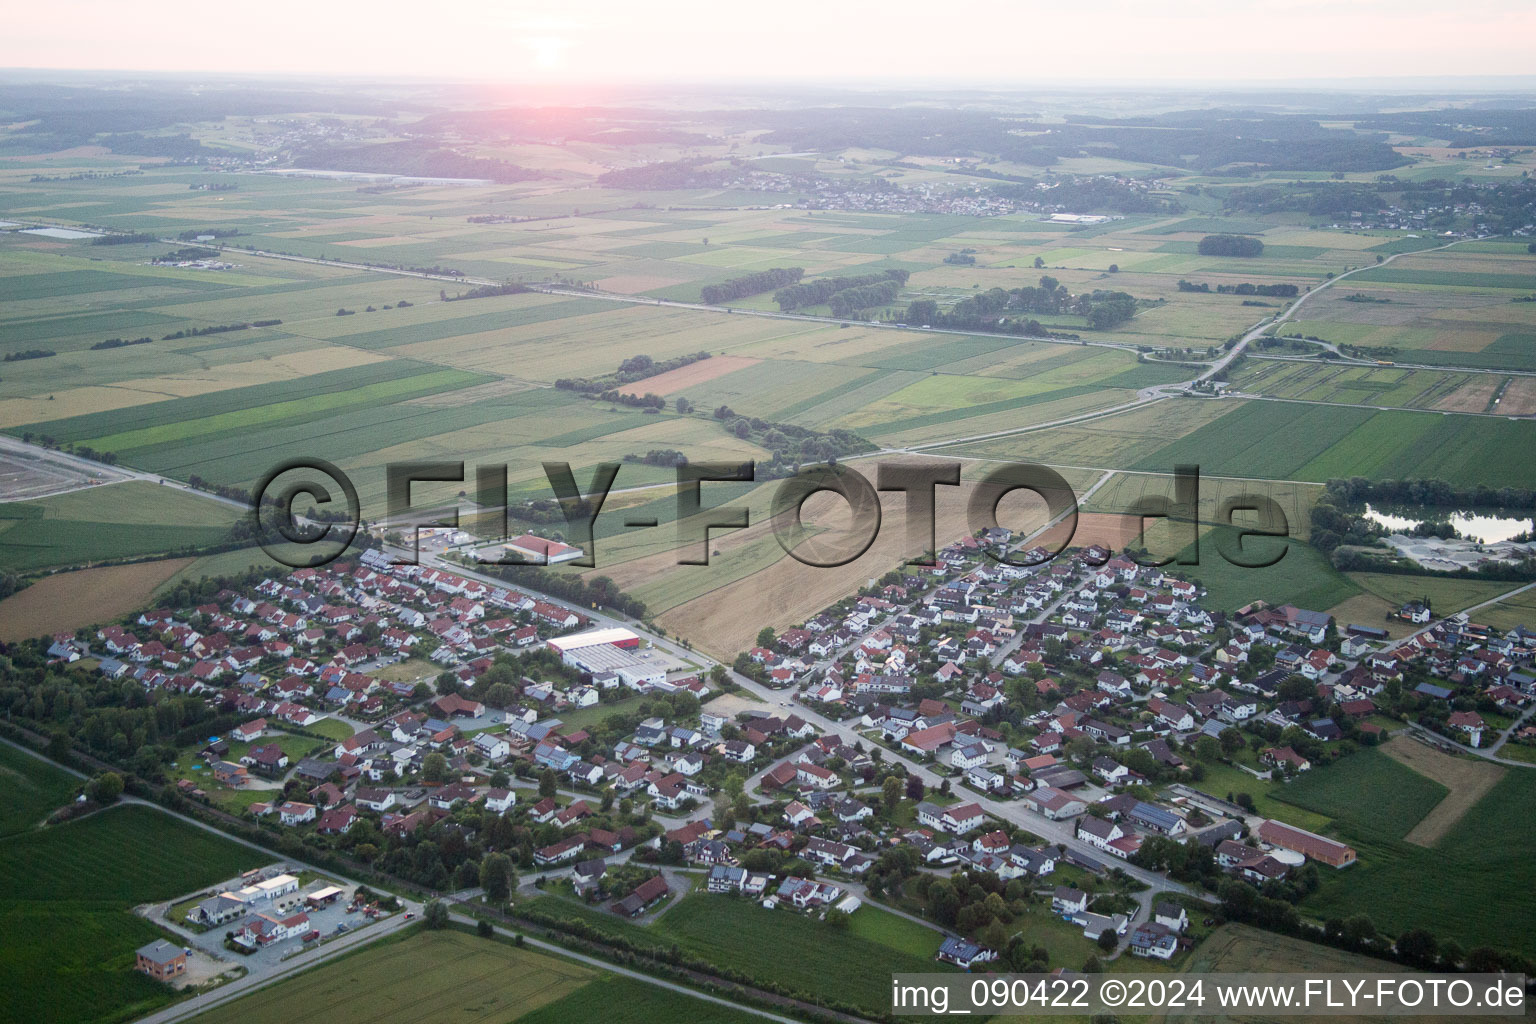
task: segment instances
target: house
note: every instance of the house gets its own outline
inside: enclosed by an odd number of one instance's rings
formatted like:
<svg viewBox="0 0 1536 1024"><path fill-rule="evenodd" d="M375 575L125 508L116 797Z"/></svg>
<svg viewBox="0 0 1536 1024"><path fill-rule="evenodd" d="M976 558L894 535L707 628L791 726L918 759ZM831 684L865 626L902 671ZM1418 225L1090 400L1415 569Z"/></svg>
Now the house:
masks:
<svg viewBox="0 0 1536 1024"><path fill-rule="evenodd" d="M515 791L510 789L496 789L492 788L485 794L484 808L497 814L503 814L515 804L516 800Z"/></svg>
<svg viewBox="0 0 1536 1024"><path fill-rule="evenodd" d="M187 949L162 939L136 949L135 969L159 981L165 982L184 973L187 965Z"/></svg>
<svg viewBox="0 0 1536 1024"><path fill-rule="evenodd" d="M230 893L221 893L201 901L186 915L190 921L211 927L242 917L247 911L247 904L237 896Z"/></svg>
<svg viewBox="0 0 1536 1024"><path fill-rule="evenodd" d="M985 816L980 806L974 802L945 808L940 816L940 827L946 831L956 834L962 834L985 824Z"/></svg>
<svg viewBox="0 0 1536 1024"><path fill-rule="evenodd" d="M657 875L638 886L631 894L613 904L613 909L617 912L630 917L640 916L650 906L668 895L669 891L665 876Z"/></svg>
<svg viewBox="0 0 1536 1024"><path fill-rule="evenodd" d="M309 931L310 927L308 915L302 912L283 918L278 918L265 914L258 914L249 919L234 934L235 941L250 948L261 946L297 937Z"/></svg>
<svg viewBox="0 0 1536 1024"><path fill-rule="evenodd" d="M586 844L586 839L582 836L576 836L550 845L535 851L534 856L535 864L541 866L549 866L562 863L573 859L580 855Z"/></svg>
<svg viewBox="0 0 1536 1024"><path fill-rule="evenodd" d="M962 745L956 744L951 754L950 760L953 767L964 770L980 767L985 764L988 752L985 744L979 741Z"/></svg>
<svg viewBox="0 0 1536 1024"><path fill-rule="evenodd" d="M1178 949L1178 939L1168 928L1154 920L1143 924L1132 932L1129 942L1129 947L1132 955L1166 960L1171 958Z"/></svg>
<svg viewBox="0 0 1536 1024"><path fill-rule="evenodd" d="M968 970L973 963L985 962L997 959L997 952L959 937L945 938L936 955L936 959L951 963Z"/></svg>
<svg viewBox="0 0 1536 1024"><path fill-rule="evenodd" d="M600 857L576 863L572 869L571 877L573 886L578 894L585 896L598 890L602 878L606 871L606 861Z"/></svg>
<svg viewBox="0 0 1536 1024"><path fill-rule="evenodd" d="M1172 932L1181 934L1188 928L1189 920L1186 909L1180 905L1164 901L1158 901L1153 908L1153 922L1166 928Z"/></svg>
<svg viewBox="0 0 1536 1024"><path fill-rule="evenodd" d="M747 871L741 867L723 864L717 864L712 867L707 879L707 891L713 893L719 893L740 891L747 878Z"/></svg>
<svg viewBox="0 0 1536 1024"><path fill-rule="evenodd" d="M1480 746L1482 734L1486 726L1484 721L1477 711L1455 711L1448 716L1447 723L1451 728L1461 730L1466 734L1469 746L1475 748Z"/></svg>
<svg viewBox="0 0 1536 1024"><path fill-rule="evenodd" d="M357 819L358 815L355 807L345 804L341 804L328 809L319 818L317 822L317 829L320 833L329 835L344 834L350 829Z"/></svg>
<svg viewBox="0 0 1536 1024"><path fill-rule="evenodd" d="M1088 901L1088 893L1084 890L1062 886L1057 886L1053 892L1052 901L1052 909L1055 913L1069 917L1086 912Z"/></svg>
<svg viewBox="0 0 1536 1024"><path fill-rule="evenodd" d="M295 826L314 821L317 815L316 808L312 804L289 801L278 805L276 809L282 824L289 826Z"/></svg>
<svg viewBox="0 0 1536 1024"><path fill-rule="evenodd" d="M1309 760L1287 745L1283 747L1267 748L1260 752L1260 760L1276 767L1282 767L1292 771L1299 772L1309 770L1311 765Z"/></svg>
<svg viewBox="0 0 1536 1024"><path fill-rule="evenodd" d="M1051 786L1040 786L1024 795L1023 800L1025 804L1038 813L1051 820L1062 820L1086 813L1087 806L1085 802L1072 796L1064 791Z"/></svg>

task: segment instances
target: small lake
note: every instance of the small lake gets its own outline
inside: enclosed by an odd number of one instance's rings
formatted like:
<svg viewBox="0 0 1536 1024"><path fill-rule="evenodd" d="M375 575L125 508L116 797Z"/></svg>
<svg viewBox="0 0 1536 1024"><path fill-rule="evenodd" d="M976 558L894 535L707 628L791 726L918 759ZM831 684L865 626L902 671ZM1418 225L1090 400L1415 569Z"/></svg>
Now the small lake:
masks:
<svg viewBox="0 0 1536 1024"><path fill-rule="evenodd" d="M1447 518L1451 525L1464 537L1486 544L1491 544L1510 539L1532 530L1534 521L1530 518L1515 518L1463 511L1456 511ZM1426 519L1377 510L1367 503L1364 513L1365 518L1394 531L1404 532L1417 526Z"/></svg>

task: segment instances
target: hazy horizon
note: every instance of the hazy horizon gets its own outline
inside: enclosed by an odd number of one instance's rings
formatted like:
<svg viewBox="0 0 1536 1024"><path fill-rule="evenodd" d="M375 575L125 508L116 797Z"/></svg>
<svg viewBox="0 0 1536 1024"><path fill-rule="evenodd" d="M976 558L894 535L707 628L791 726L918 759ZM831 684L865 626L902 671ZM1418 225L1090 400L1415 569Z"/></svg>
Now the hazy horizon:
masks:
<svg viewBox="0 0 1536 1024"><path fill-rule="evenodd" d="M669 0L646 9L600 0L572 14L473 0L430 14L394 0L372 3L344 0L322 5L272 0L258 17L219 18L217 9L185 0L158 0L149 18L144 7L93 0L62 0L47 7L15 10L0 48L0 66L11 70L372 77L561 85L678 82L976 83L1075 87L1125 84L1326 87L1325 82L1360 87L1374 80L1536 78L1528 42L1536 36L1536 6L1512 0L1470 0L1451 9L1420 0L1367 0L1344 7L1319 0L1291 0L1242 8L1203 0L1176 0L1158 7L1121 0L1102 0L1061 9L987 0L940 20L931 9L910 3L863 9L797 3L770 11L735 12L695 0Z"/></svg>

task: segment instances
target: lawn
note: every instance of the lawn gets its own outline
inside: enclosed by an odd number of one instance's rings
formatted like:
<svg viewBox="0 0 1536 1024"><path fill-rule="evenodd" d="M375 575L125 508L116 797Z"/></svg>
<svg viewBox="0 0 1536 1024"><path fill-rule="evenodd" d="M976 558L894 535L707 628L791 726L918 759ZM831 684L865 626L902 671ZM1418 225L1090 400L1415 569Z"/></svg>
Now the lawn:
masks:
<svg viewBox="0 0 1536 1024"><path fill-rule="evenodd" d="M933 928L866 903L849 918L849 930L851 934L912 955L931 957L936 951L943 936Z"/></svg>
<svg viewBox="0 0 1536 1024"><path fill-rule="evenodd" d="M1281 796L1288 784L1280 781L1260 780L1231 765L1220 763L1210 764L1201 762L1206 775L1201 781L1190 781L1186 784L1204 793L1222 799L1241 793L1248 793L1254 800L1258 813L1313 831L1321 832L1327 828L1330 820L1325 816L1299 807L1284 801Z"/></svg>
<svg viewBox="0 0 1536 1024"><path fill-rule="evenodd" d="M598 977L597 971L564 959L451 930L437 932L415 931L399 941L381 941L194 1018L200 1024L276 1024L298 1020L323 1020L331 1024L369 1024L384 1020L401 1024L505 1024L565 997Z"/></svg>
<svg viewBox="0 0 1536 1024"><path fill-rule="evenodd" d="M129 910L136 904L178 896L263 863L262 854L147 807L121 805L71 823L0 839L0 932L11 938L26 935L27 942L6 942L0 949L0 989L7 994L0 1020L101 1024L140 1016L174 1000L172 991L133 971L133 950L165 934Z"/></svg>

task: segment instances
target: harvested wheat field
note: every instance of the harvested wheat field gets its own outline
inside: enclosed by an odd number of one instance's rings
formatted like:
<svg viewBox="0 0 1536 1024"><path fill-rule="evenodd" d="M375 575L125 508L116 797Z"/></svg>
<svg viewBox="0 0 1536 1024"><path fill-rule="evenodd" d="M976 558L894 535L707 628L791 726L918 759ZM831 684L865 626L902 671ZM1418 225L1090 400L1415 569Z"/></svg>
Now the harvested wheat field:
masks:
<svg viewBox="0 0 1536 1024"><path fill-rule="evenodd" d="M722 585L667 610L656 620L664 629L685 637L708 654L728 658L747 647L765 624L780 630L799 622L922 552L922 546L908 543L904 494L882 491L880 529L869 549L851 563L833 568L811 567L785 555L743 578L723 580ZM822 494L805 503L804 522L817 533L807 541L807 547L824 555L843 537L852 517L843 499ZM936 488L935 542L941 547L971 532L966 508L977 479L963 474L960 486ZM1004 498L998 509L998 519L1021 537L1041 528L1048 518L1043 500L1022 493ZM1135 526L1134 518L1100 514L1083 514L1072 544L1106 543L1125 533L1122 517ZM722 535L710 544L725 554L772 534L770 522L759 519L747 530ZM607 573L616 580L648 571L666 571L666 557L648 559L644 566L630 562ZM858 471L872 481L876 475L875 460L858 462ZM695 567L676 567L681 571L709 571Z"/></svg>
<svg viewBox="0 0 1536 1024"><path fill-rule="evenodd" d="M1472 806L1486 794L1504 775L1506 768L1489 762L1448 755L1406 735L1398 735L1381 748L1385 753L1417 772L1447 787L1451 792L1405 835L1406 841L1428 848L1439 842Z"/></svg>
<svg viewBox="0 0 1536 1024"><path fill-rule="evenodd" d="M1510 382L1503 395L1497 411L1506 415L1530 415L1536 412L1536 377L1517 377Z"/></svg>
<svg viewBox="0 0 1536 1024"><path fill-rule="evenodd" d="M1463 412L1484 412L1503 379L1494 374L1480 374L1477 379L1448 393L1431 407L1440 410Z"/></svg>
<svg viewBox="0 0 1536 1024"><path fill-rule="evenodd" d="M739 356L713 356L636 382L623 389L620 393L639 396L647 393L667 395L706 383L735 371L758 364L761 359Z"/></svg>
<svg viewBox="0 0 1536 1024"><path fill-rule="evenodd" d="M118 618L148 603L155 588L192 562L190 557L85 569L48 576L24 590L0 602L0 641L14 641L62 632L72 632L79 627Z"/></svg>

